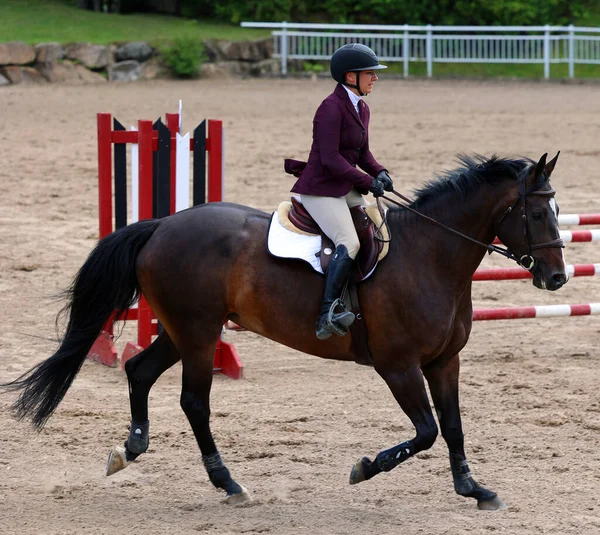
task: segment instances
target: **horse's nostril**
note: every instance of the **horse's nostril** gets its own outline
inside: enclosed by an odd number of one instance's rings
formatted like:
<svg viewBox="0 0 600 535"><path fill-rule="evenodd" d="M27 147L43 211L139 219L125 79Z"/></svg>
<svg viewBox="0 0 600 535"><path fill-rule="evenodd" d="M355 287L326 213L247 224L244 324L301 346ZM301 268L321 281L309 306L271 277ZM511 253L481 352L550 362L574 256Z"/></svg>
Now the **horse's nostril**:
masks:
<svg viewBox="0 0 600 535"><path fill-rule="evenodd" d="M565 284L567 281L567 279L566 274L562 273L558 273L560 274L555 274L553 277L554 282L561 285Z"/></svg>

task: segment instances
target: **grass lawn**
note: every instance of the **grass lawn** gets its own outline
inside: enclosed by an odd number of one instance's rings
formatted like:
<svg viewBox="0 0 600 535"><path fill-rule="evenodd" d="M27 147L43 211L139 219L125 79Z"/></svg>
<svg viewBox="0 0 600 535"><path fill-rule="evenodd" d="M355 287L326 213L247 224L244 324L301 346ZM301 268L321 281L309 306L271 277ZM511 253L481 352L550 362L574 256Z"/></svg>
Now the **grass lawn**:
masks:
<svg viewBox="0 0 600 535"><path fill-rule="evenodd" d="M270 36L270 30L245 29L238 26L216 23L209 21L205 22L160 15L140 14L121 15L100 13L78 9L68 0L0 0L0 42L23 41L32 44L54 41L62 43L79 42L91 42L99 44L108 44L121 41L143 40L156 44L164 43L177 37L219 38L234 40L252 39Z"/></svg>

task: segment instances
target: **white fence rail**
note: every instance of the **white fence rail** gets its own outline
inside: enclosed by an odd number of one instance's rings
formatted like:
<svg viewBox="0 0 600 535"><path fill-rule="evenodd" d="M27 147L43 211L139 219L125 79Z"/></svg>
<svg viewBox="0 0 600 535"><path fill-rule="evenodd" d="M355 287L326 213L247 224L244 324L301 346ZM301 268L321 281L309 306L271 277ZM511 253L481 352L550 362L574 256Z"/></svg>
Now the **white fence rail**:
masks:
<svg viewBox="0 0 600 535"><path fill-rule="evenodd" d="M600 28L590 28L570 26L469 26L351 25L328 24L241 22L242 27L273 28L274 57L281 58L282 74L287 74L288 59L311 60L328 60L337 48L348 42L360 42L371 47L382 61L393 62L403 62L404 76L408 76L410 62L425 62L427 66L427 76L432 77L434 63L499 63L544 64L544 78L549 78L551 64L566 63L570 79L575 77L575 64L600 64Z"/></svg>

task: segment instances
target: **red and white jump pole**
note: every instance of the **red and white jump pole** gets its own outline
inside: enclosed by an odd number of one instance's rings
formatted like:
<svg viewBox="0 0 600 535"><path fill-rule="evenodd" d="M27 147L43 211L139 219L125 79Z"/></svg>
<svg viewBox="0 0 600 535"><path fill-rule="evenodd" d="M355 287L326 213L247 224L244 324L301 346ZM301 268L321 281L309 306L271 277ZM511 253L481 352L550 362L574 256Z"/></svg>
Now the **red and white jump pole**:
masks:
<svg viewBox="0 0 600 535"><path fill-rule="evenodd" d="M580 316L600 314L600 303L591 303L589 304L566 305L532 306L508 308L477 309L473 311L473 321L494 320L521 319L534 318L545 318L571 316Z"/></svg>
<svg viewBox="0 0 600 535"><path fill-rule="evenodd" d="M558 221L560 225L581 225L600 224L600 214L564 214L558 216Z"/></svg>
<svg viewBox="0 0 600 535"><path fill-rule="evenodd" d="M600 241L600 229L595 229L591 230L582 230L572 231L560 230L560 237L565 243L578 242L585 242ZM493 243L496 244L501 244L500 240L496 238Z"/></svg>
<svg viewBox="0 0 600 535"><path fill-rule="evenodd" d="M500 268L478 269L474 274L472 281L493 281L508 280L531 279L533 274L521 267L514 268ZM600 275L600 264L578 264L576 265L567 265L566 269L568 277L593 276Z"/></svg>

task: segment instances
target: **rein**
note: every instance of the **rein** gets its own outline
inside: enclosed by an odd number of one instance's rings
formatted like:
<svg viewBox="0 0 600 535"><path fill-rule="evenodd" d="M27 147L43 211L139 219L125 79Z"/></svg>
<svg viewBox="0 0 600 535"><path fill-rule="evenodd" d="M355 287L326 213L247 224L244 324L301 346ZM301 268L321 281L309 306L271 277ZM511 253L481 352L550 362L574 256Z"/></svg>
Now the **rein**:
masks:
<svg viewBox="0 0 600 535"><path fill-rule="evenodd" d="M555 195L555 190L543 191L537 191L527 192L525 189L525 180L519 181L519 196L513 205L509 207L497 223L499 225L504 219L516 206L522 200L521 212L524 234L527 240L528 248L528 253L519 258L515 255L507 248L500 247L493 244L486 244L448 226L412 208L408 203L414 203L411 199L392 189L391 193L401 199L403 203L397 201L385 195L377 198L378 207L383 217L383 221L381 226L387 225L387 215L383 212L380 199L383 198L389 202L405 209L425 219L449 232L480 246L485 248L489 254L497 253L515 262L532 273L536 266L536 260L531 255L532 250L543 248L564 247L564 243L560 238L547 242L532 245L528 231L526 209L526 195L531 195L546 196L550 197ZM391 241L391 232L389 241ZM494 224L494 232L496 225Z"/></svg>

